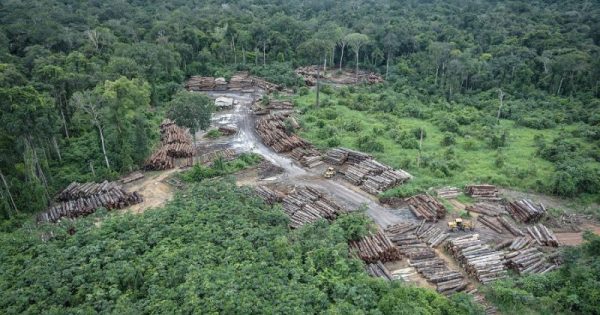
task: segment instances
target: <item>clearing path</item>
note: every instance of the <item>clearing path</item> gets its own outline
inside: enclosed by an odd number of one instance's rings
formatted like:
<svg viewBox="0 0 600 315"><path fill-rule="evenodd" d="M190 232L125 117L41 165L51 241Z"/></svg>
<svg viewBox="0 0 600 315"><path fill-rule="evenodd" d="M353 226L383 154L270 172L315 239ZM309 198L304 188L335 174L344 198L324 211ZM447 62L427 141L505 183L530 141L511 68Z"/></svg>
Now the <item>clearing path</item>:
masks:
<svg viewBox="0 0 600 315"><path fill-rule="evenodd" d="M137 181L125 185L125 189L130 192L135 191L141 194L144 199L142 203L136 204L124 209L126 211L137 213L141 213L150 208L155 208L163 205L173 197L173 188L169 184L165 183L166 179L180 171L180 169L176 168L168 170L155 172L148 172L144 173L145 177Z"/></svg>

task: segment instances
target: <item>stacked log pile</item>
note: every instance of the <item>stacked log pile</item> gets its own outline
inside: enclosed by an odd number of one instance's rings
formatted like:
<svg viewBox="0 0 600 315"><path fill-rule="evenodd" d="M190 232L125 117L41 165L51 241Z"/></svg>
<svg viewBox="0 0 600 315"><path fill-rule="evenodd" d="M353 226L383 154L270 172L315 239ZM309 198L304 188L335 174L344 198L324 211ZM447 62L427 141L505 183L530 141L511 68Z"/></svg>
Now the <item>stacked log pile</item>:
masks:
<svg viewBox="0 0 600 315"><path fill-rule="evenodd" d="M142 202L142 198L137 192L129 193L124 190L121 185L116 182L110 182L106 181L102 183L81 183L73 182L59 194L57 198L60 202L55 204L42 213L37 216L38 222L56 222L64 217L73 218L90 214L94 212L97 208L104 207L108 209L120 209L130 205Z"/></svg>
<svg viewBox="0 0 600 315"><path fill-rule="evenodd" d="M558 247L559 243L557 238L552 230L548 229L547 227L542 224L538 224L531 227L527 227L527 230L530 236L540 245L550 246L554 247Z"/></svg>
<svg viewBox="0 0 600 315"><path fill-rule="evenodd" d="M531 273L538 273L543 274L555 269L559 266L546 260L547 259L541 251L535 247L513 252L506 255L506 265L517 272L521 275Z"/></svg>
<svg viewBox="0 0 600 315"><path fill-rule="evenodd" d="M355 84L356 82L355 75L346 73L346 75L338 76L334 75L334 76L329 75L328 74L326 78L326 73L318 66L313 65L297 68L295 71L296 74L304 79L305 84L308 86L312 86L316 85L317 77L320 76L321 80L326 80L333 83L340 84ZM383 78L379 75L371 72L367 72L361 71L358 76L358 81L364 83L370 84L374 84L383 82Z"/></svg>
<svg viewBox="0 0 600 315"><path fill-rule="evenodd" d="M493 185L483 184L478 185L469 185L465 187L466 193L470 196L478 199L485 200L494 201L498 201L501 199L498 194L498 189Z"/></svg>
<svg viewBox="0 0 600 315"><path fill-rule="evenodd" d="M443 187L441 188L436 190L436 194L439 198L448 199L453 199L462 194L462 192L459 188L455 187Z"/></svg>
<svg viewBox="0 0 600 315"><path fill-rule="evenodd" d="M208 91L215 90L216 85L215 83L215 79L216 78L212 77L192 76L187 82L185 86L187 90L192 91Z"/></svg>
<svg viewBox="0 0 600 315"><path fill-rule="evenodd" d="M249 77L252 81L253 86L255 86L261 89L270 93L273 92L278 91L282 91L283 87L279 85L269 82L261 78L255 76L251 76Z"/></svg>
<svg viewBox="0 0 600 315"><path fill-rule="evenodd" d="M532 239L528 237L518 237L513 240L512 241L508 247L508 250L511 251L521 250L530 247L535 241Z"/></svg>
<svg viewBox="0 0 600 315"><path fill-rule="evenodd" d="M364 155L359 155L349 151L347 154L347 159L351 164L344 172L345 179L357 186L361 186L361 189L371 194L375 195L402 183L403 183L413 177L410 174L402 170L396 170L373 159L363 159ZM349 161L355 161L359 160L361 161L355 164Z"/></svg>
<svg viewBox="0 0 600 315"><path fill-rule="evenodd" d="M396 224L388 227L385 232L391 241L398 246L401 254L409 258L409 264L428 281L435 284L438 292L447 294L462 290L467 287L468 282L461 273L450 268L443 259L439 258L435 252L431 247L437 246L435 239L445 239L444 233L438 228L432 225L428 227L424 227L424 220L421 224L405 223Z"/></svg>
<svg viewBox="0 0 600 315"><path fill-rule="evenodd" d="M313 168L322 164L323 164L322 159L320 152L315 149L311 147L298 147L293 149L290 155L292 158L300 162L304 167Z"/></svg>
<svg viewBox="0 0 600 315"><path fill-rule="evenodd" d="M177 126L171 119L166 119L160 124L161 140L161 145L150 157L146 162L144 168L147 170L163 170L175 167L175 158L182 158L186 157L191 158L193 154L192 138L188 130Z"/></svg>
<svg viewBox="0 0 600 315"><path fill-rule="evenodd" d="M388 238L381 230L376 233L372 233L356 241L350 241L349 245L352 250L355 251L359 258L368 263L374 263L378 261L384 262L400 260L401 256L399 250Z"/></svg>
<svg viewBox="0 0 600 315"><path fill-rule="evenodd" d="M326 162L335 165L341 165L345 163L348 158L348 151L343 148L334 148L327 151L323 158Z"/></svg>
<svg viewBox="0 0 600 315"><path fill-rule="evenodd" d="M120 179L120 182L123 184L127 184L138 180L144 177L144 174L140 172L135 172L133 173L128 175Z"/></svg>
<svg viewBox="0 0 600 315"><path fill-rule="evenodd" d="M473 234L450 239L446 242L446 248L468 273L473 276L479 281L484 284L507 276L504 256L504 252L495 250L487 244L480 240L478 234Z"/></svg>
<svg viewBox="0 0 600 315"><path fill-rule="evenodd" d="M478 213L485 215L494 217L495 216L499 216L503 214L506 214L505 208L503 205L487 203L479 202L474 204L466 206L465 210Z"/></svg>
<svg viewBox="0 0 600 315"><path fill-rule="evenodd" d="M378 262L367 264L365 268L368 274L374 277L380 277L390 281L393 280L393 276L390 272L381 261L376 261Z"/></svg>
<svg viewBox="0 0 600 315"><path fill-rule="evenodd" d="M478 222L479 222L491 229L495 232L499 234L501 234L505 232L502 228L501 224L493 218L484 215L480 215L479 217L478 215Z"/></svg>
<svg viewBox="0 0 600 315"><path fill-rule="evenodd" d="M256 193L268 204L272 205L276 203L282 202L282 201L285 196L285 195L278 191L273 190L266 186L260 185L255 188Z"/></svg>
<svg viewBox="0 0 600 315"><path fill-rule="evenodd" d="M210 152L203 154L200 158L200 163L205 164L209 164L213 162L217 159L220 158L224 160L225 161L230 161L236 158L237 154L236 153L233 149L225 149L221 150L218 150Z"/></svg>
<svg viewBox="0 0 600 315"><path fill-rule="evenodd" d="M425 220L429 222L437 222L437 220L443 218L446 213L446 208L434 198L428 195L421 194L404 199L408 203L410 211L420 220Z"/></svg>
<svg viewBox="0 0 600 315"><path fill-rule="evenodd" d="M507 207L508 212L517 220L521 222L531 222L536 221L542 217L545 214L546 210L544 206L541 203L536 205L532 201L527 199L523 199L518 201L510 202Z"/></svg>
<svg viewBox="0 0 600 315"><path fill-rule="evenodd" d="M331 221L335 219L340 213L344 212L344 209L317 189L310 187L299 187L282 199L282 203L283 209L290 218L290 227L297 228L305 224L314 222L320 219L324 218Z"/></svg>
<svg viewBox="0 0 600 315"><path fill-rule="evenodd" d="M222 126L218 127L218 131L222 134L226 136L232 135L237 133L238 131L237 127L232 125L227 125L229 126Z"/></svg>
<svg viewBox="0 0 600 315"><path fill-rule="evenodd" d="M502 216L498 216L500 217L497 217L498 222L512 234L515 236L524 236L524 233L515 225Z"/></svg>
<svg viewBox="0 0 600 315"><path fill-rule="evenodd" d="M239 72L232 76L229 82L228 87L229 90L237 91L241 91L251 89L255 86L254 85L252 79L253 78L250 78L247 72Z"/></svg>
<svg viewBox="0 0 600 315"><path fill-rule="evenodd" d="M270 100L267 106L265 106L266 109L275 110L292 110L293 108L293 104L291 101L283 100Z"/></svg>
<svg viewBox="0 0 600 315"><path fill-rule="evenodd" d="M267 115L259 120L257 121L256 128L257 132L264 143L278 153L287 152L299 147L310 147L309 143L295 134L288 134L285 127L284 120L285 116L276 114L274 115Z"/></svg>
<svg viewBox="0 0 600 315"><path fill-rule="evenodd" d="M154 152L146 162L144 169L149 170L163 170L170 169L174 168L175 162L173 157L168 155L165 147L160 147Z"/></svg>

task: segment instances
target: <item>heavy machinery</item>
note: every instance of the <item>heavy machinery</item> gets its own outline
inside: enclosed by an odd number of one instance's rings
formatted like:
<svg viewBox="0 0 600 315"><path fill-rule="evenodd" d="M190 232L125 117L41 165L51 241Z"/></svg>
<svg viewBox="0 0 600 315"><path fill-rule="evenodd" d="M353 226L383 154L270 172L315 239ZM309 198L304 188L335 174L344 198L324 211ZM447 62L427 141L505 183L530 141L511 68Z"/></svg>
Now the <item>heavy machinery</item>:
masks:
<svg viewBox="0 0 600 315"><path fill-rule="evenodd" d="M449 230L454 232L459 230L462 231L470 231L474 230L474 226L472 222L469 220L464 220L461 218L457 218L452 221L448 221L448 226Z"/></svg>
<svg viewBox="0 0 600 315"><path fill-rule="evenodd" d="M324 173L323 176L328 179L333 177L336 173L335 169L333 167L329 167Z"/></svg>

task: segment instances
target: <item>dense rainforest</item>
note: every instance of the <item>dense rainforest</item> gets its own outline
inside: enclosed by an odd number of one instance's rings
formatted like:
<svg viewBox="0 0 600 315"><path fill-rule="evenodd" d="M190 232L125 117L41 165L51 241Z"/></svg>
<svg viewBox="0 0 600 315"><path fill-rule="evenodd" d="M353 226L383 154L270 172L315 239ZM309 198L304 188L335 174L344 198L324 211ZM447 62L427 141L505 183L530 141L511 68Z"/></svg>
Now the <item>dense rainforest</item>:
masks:
<svg viewBox="0 0 600 315"><path fill-rule="evenodd" d="M462 185L479 180L512 189L534 191L567 199L600 218L600 36L600 4L596 1L378 0L320 1L243 0L237 1L185 0L29 1L7 0L0 2L0 306L3 313L199 313L480 314L483 310L463 293L447 298L428 290L367 277L360 261L348 255L347 241L369 226L362 216L347 215L330 224L323 221L290 231L282 209L265 205L248 190L218 177L258 163L259 158L250 154L218 168L196 167L181 177L190 185L166 206L138 215L100 212L79 220L36 226L30 217L48 206L56 193L71 182L112 180L139 168L159 142L158 125L170 113L191 111L185 106L191 98L210 107L206 100L182 91L185 80L194 74L230 78L235 72L246 71L289 88L300 117L297 132L321 149L343 145L369 153L416 176L410 183L385 192L382 197L405 197L439 185ZM480 289L505 314L599 314L600 238L589 233L584 245L563 252L564 265L553 273L503 280ZM297 67L317 64L330 71L362 69L380 74L386 81L372 86L322 86L320 106L315 106L315 91L293 72Z"/></svg>
<svg viewBox="0 0 600 315"><path fill-rule="evenodd" d="M495 124L496 118L511 121L514 125L549 132L535 138L537 148L531 152L540 162L531 167L508 169L509 176L529 177L521 187L570 197L594 194L599 190L600 88L600 8L595 1L346 1L310 1L294 2L270 1L3 1L0 13L0 104L2 111L0 129L1 212L5 218L20 212L33 212L44 208L55 191L73 180L98 180L136 169L147 156L157 137L155 130L167 103L190 74L228 76L239 70L247 70L275 82L298 88L304 84L293 72L296 66L317 63L337 67L359 68L380 72L387 80L374 97L358 96L349 104L372 113L389 113L424 120L442 130L446 144L465 139L473 129L495 152L489 154L500 164L511 159L511 152L501 148L521 135L510 133L512 124ZM440 165L441 156L413 168L433 167L435 176L451 172L457 165ZM389 137L395 138L399 148L415 148L400 129ZM541 181L529 179L541 173ZM361 138L367 141L372 130Z"/></svg>

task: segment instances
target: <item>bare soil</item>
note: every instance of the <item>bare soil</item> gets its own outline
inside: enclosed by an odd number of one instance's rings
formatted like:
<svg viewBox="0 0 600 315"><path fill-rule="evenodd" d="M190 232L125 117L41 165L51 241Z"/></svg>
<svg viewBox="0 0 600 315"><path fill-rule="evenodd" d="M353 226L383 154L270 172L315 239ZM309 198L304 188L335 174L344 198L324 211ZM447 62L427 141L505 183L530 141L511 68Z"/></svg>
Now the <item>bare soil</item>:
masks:
<svg viewBox="0 0 600 315"><path fill-rule="evenodd" d="M136 204L124 209L124 211L135 213L141 213L148 209L160 207L172 198L174 188L165 182L170 177L180 171L180 169L177 168L169 170L156 172L144 172L145 177L140 180L131 183L125 186L125 189L130 192L137 191L144 199L142 203Z"/></svg>

